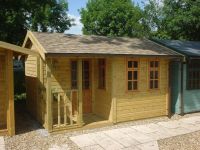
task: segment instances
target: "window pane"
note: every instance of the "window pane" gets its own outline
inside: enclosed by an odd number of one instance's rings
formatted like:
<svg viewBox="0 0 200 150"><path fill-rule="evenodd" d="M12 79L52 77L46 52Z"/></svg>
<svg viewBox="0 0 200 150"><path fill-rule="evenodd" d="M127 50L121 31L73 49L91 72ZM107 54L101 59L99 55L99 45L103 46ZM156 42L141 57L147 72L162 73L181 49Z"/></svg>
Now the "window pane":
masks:
<svg viewBox="0 0 200 150"><path fill-rule="evenodd" d="M73 89L77 89L77 61L72 61L71 64L71 88Z"/></svg>
<svg viewBox="0 0 200 150"><path fill-rule="evenodd" d="M153 68L154 66L154 61L150 61L150 67Z"/></svg>
<svg viewBox="0 0 200 150"><path fill-rule="evenodd" d="M128 68L132 68L132 61L128 61Z"/></svg>
<svg viewBox="0 0 200 150"><path fill-rule="evenodd" d="M89 89L89 81L85 81L84 88L85 89Z"/></svg>
<svg viewBox="0 0 200 150"><path fill-rule="evenodd" d="M132 86L132 81L129 81L128 84L128 90L132 90L133 89Z"/></svg>
<svg viewBox="0 0 200 150"><path fill-rule="evenodd" d="M136 71L134 71L134 75L133 79L136 80L138 79L138 72Z"/></svg>
<svg viewBox="0 0 200 150"><path fill-rule="evenodd" d="M71 84L72 88L73 89L77 89L77 82L76 81L72 81L72 86Z"/></svg>
<svg viewBox="0 0 200 150"><path fill-rule="evenodd" d="M154 79L154 71L150 71L150 79Z"/></svg>
<svg viewBox="0 0 200 150"><path fill-rule="evenodd" d="M105 65L105 59L99 59L98 61L99 67L98 65L99 69L98 67L99 75L98 87L101 89L104 89L105 87L105 81L106 83L105 78L105 70L106 66L105 68L106 63Z"/></svg>
<svg viewBox="0 0 200 150"><path fill-rule="evenodd" d="M134 63L134 68L138 68L138 62L136 61L132 62Z"/></svg>
<svg viewBox="0 0 200 150"><path fill-rule="evenodd" d="M154 88L158 88L158 80L154 80Z"/></svg>
<svg viewBox="0 0 200 150"><path fill-rule="evenodd" d="M150 89L153 89L153 80L150 80Z"/></svg>
<svg viewBox="0 0 200 150"><path fill-rule="evenodd" d="M71 64L71 68L74 70L78 69L77 68L77 61L72 61Z"/></svg>
<svg viewBox="0 0 200 150"><path fill-rule="evenodd" d="M132 71L128 71L128 80L132 80Z"/></svg>
<svg viewBox="0 0 200 150"><path fill-rule="evenodd" d="M134 81L133 84L133 89L136 90L137 90L137 81Z"/></svg>
<svg viewBox="0 0 200 150"><path fill-rule="evenodd" d="M158 79L158 71L155 71L155 79Z"/></svg>
<svg viewBox="0 0 200 150"><path fill-rule="evenodd" d="M157 61L155 61L155 67L157 68L159 66L159 62Z"/></svg>
<svg viewBox="0 0 200 150"><path fill-rule="evenodd" d="M90 69L89 68L89 61L83 61L83 68L86 70Z"/></svg>

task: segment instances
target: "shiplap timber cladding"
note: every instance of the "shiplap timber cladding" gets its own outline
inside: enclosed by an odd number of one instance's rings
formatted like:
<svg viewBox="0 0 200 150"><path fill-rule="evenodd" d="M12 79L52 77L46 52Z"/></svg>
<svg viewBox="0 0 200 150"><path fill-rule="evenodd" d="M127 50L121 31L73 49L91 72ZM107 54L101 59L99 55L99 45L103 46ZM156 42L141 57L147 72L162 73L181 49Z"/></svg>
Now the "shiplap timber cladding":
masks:
<svg viewBox="0 0 200 150"><path fill-rule="evenodd" d="M13 52L11 51L4 50L0 48L0 90L0 135L14 135L15 133L15 124L14 119L15 121L14 110L14 97L13 78Z"/></svg>
<svg viewBox="0 0 200 150"><path fill-rule="evenodd" d="M95 113L96 114L108 120L111 120L112 117L111 103L112 82L111 77L111 67L112 59L107 59L109 58L105 59L106 65L105 75L106 77L106 85L105 89L99 89L98 86L98 61L96 58L94 61L94 69L93 74L94 72L94 78L93 83L95 88L94 89L94 100L93 109Z"/></svg>
<svg viewBox="0 0 200 150"><path fill-rule="evenodd" d="M44 127L45 125L46 107L46 70L45 63L42 59L35 56L33 56L29 55L25 63L25 68L26 82L27 100L27 108L31 115L35 117Z"/></svg>
<svg viewBox="0 0 200 150"><path fill-rule="evenodd" d="M6 92L7 94L6 89L7 89L6 86L6 67L5 69L6 63L6 54L5 56L1 55L0 56L0 130L6 129L7 127L7 103L6 98L7 100ZM0 52L2 52L1 49Z"/></svg>
<svg viewBox="0 0 200 150"><path fill-rule="evenodd" d="M139 60L140 66L139 71L138 90L136 91L127 91L126 70L126 60L128 59L121 57L117 57L119 58L113 58L113 76L114 80L113 85L113 96L116 100L116 121L119 122L140 119L154 117L159 116L163 116L168 114L168 94L167 96L168 90L168 62L170 62L166 59L160 59L160 88L157 90L151 90L149 89L148 68L148 63L149 59L147 58L140 58Z"/></svg>

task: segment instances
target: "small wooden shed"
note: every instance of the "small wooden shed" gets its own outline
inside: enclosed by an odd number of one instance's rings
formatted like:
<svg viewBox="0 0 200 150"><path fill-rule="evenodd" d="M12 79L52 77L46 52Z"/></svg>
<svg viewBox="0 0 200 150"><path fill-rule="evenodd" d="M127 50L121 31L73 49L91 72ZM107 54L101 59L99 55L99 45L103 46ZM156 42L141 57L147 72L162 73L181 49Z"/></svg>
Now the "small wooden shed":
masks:
<svg viewBox="0 0 200 150"><path fill-rule="evenodd" d="M14 100L13 78L13 57L17 55L32 55L36 56L37 52L27 49L11 44L3 42L0 41L0 135L14 135L15 133L15 129Z"/></svg>
<svg viewBox="0 0 200 150"><path fill-rule="evenodd" d="M29 55L25 64L26 75L28 108L32 115L50 132L83 127L90 127L100 125L153 117L159 116L170 115L170 110L171 106L170 102L169 65L171 61L180 57L178 53L146 39L128 38L112 38L97 36L89 36L67 35L59 33L46 33L32 32L28 31L26 38L23 45L25 47L36 51L40 54L40 58Z"/></svg>
<svg viewBox="0 0 200 150"><path fill-rule="evenodd" d="M181 114L195 112L200 111L200 42L196 41L189 41L169 40L157 40L158 42L171 49L183 55L183 57L182 61L174 61L172 64L172 112L174 113Z"/></svg>

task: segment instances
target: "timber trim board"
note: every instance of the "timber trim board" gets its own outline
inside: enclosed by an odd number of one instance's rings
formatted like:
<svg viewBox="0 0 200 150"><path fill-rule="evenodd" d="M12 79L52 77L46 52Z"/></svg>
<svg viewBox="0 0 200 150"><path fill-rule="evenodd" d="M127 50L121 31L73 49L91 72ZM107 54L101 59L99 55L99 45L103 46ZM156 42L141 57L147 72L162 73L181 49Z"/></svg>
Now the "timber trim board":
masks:
<svg viewBox="0 0 200 150"><path fill-rule="evenodd" d="M8 119L7 117L8 121L8 122L7 126L9 135L14 135L15 133L15 122L14 105L14 84L13 77L14 79L13 70L13 61L11 61L13 56L13 52L12 51L8 51L7 60L7 64L8 68L6 72L7 72L7 77L9 81L7 84L8 84Z"/></svg>
<svg viewBox="0 0 200 150"><path fill-rule="evenodd" d="M0 130L0 136L3 136L8 135L8 129L3 129L5 130Z"/></svg>
<svg viewBox="0 0 200 150"><path fill-rule="evenodd" d="M24 45L21 47L25 47L26 43L28 40L29 38L31 40L33 44L35 44L36 47L43 60L45 60L45 55L47 52L46 51L37 39L32 33L31 31L28 31L24 41L23 44Z"/></svg>
<svg viewBox="0 0 200 150"><path fill-rule="evenodd" d="M47 81L46 85L47 83L46 88L47 86L46 95L46 102L47 106L46 104L47 109L46 107L47 111L47 121L46 119L47 124L47 128L49 132L52 132L53 128L52 115L53 115L52 112L52 98L51 83L51 78L52 74L51 73L52 69L51 64L52 66L52 59L48 59L46 63L46 71L47 79L46 83Z"/></svg>
<svg viewBox="0 0 200 150"><path fill-rule="evenodd" d="M4 49L9 50L20 53L30 55L38 56L38 52L34 50L32 50L18 46L8 43L1 41L0 42L0 47Z"/></svg>

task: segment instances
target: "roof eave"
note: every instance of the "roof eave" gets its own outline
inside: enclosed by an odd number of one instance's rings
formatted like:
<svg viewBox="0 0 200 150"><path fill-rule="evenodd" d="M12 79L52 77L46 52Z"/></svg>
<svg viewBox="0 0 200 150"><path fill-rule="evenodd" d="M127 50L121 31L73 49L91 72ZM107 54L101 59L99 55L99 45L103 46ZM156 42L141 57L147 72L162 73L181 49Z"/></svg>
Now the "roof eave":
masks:
<svg viewBox="0 0 200 150"><path fill-rule="evenodd" d="M134 57L157 57L172 58L182 58L182 56L178 55L152 55L136 54L106 54L100 53L102 54L98 53L99 54L95 53L46 53L45 56L48 57L114 57L119 56Z"/></svg>

